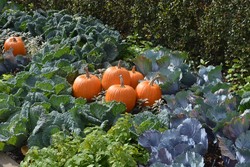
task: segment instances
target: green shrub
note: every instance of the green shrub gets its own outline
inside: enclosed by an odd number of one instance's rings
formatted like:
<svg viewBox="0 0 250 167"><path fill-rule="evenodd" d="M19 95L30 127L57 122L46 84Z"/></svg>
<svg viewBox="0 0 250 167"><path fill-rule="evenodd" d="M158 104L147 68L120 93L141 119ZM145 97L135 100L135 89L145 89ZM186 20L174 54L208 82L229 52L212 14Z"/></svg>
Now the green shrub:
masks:
<svg viewBox="0 0 250 167"><path fill-rule="evenodd" d="M213 2L204 10L204 14L201 19L199 29L198 31L202 41L204 42L204 52L207 60L210 60L211 63L223 63L224 67L229 70L229 80L242 80L249 74L250 64L250 54L249 39L250 29L250 20L249 22L250 15L249 2L245 0L218 0Z"/></svg>

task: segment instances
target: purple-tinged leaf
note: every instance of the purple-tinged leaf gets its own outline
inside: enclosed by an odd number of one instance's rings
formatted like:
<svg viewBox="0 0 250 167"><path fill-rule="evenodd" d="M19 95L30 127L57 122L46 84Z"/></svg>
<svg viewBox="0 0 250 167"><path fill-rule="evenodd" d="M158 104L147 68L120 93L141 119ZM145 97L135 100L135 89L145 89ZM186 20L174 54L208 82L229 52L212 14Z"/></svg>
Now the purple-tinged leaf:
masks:
<svg viewBox="0 0 250 167"><path fill-rule="evenodd" d="M234 161L236 160L235 154L234 153L235 151L233 147L233 143L232 141L227 139L223 137L217 136L219 143L219 147L221 151L222 156L227 157L231 160Z"/></svg>
<svg viewBox="0 0 250 167"><path fill-rule="evenodd" d="M148 163L149 163L150 166L154 164L161 163L159 164L171 165L173 161L172 155L171 155L167 149L163 148L161 148L161 149L153 151L151 154L151 156Z"/></svg>
<svg viewBox="0 0 250 167"><path fill-rule="evenodd" d="M178 67L182 65L184 61L188 56L186 52L175 51L169 54L171 58L171 64L176 67Z"/></svg>
<svg viewBox="0 0 250 167"><path fill-rule="evenodd" d="M176 129L171 129L173 130L168 130L163 133L162 135L161 142L159 146L159 148L165 148L172 154L173 158L194 147L195 143L191 141L188 137L180 134Z"/></svg>
<svg viewBox="0 0 250 167"><path fill-rule="evenodd" d="M139 136L138 143L142 146L150 151L152 151L152 147L157 147L159 146L162 134L158 131L154 130L149 130L151 131L147 131L143 133L143 134Z"/></svg>
<svg viewBox="0 0 250 167"><path fill-rule="evenodd" d="M188 167L202 167L206 164L204 164L204 160L202 156L194 152L191 152L189 151L184 154L182 154L177 157L175 157L177 158L173 161L180 164L183 164L183 166Z"/></svg>
<svg viewBox="0 0 250 167"><path fill-rule="evenodd" d="M236 150L237 150L236 152L236 156L237 160L241 163L250 163L250 144L249 140L250 136L250 130L249 130L244 133L243 133L237 138L235 142Z"/></svg>
<svg viewBox="0 0 250 167"><path fill-rule="evenodd" d="M207 133L206 133L204 128L202 128L202 126L199 121L193 118L186 118L181 125L179 125L177 129L179 129L181 135L185 135L194 140L195 144L200 144L204 147L199 149L202 149L196 151L203 155L205 149L206 151L208 147L208 144Z"/></svg>
<svg viewBox="0 0 250 167"><path fill-rule="evenodd" d="M223 163L225 167L235 167L235 165L237 162L237 160L232 160L228 157L222 155L221 159L222 158L223 159Z"/></svg>
<svg viewBox="0 0 250 167"><path fill-rule="evenodd" d="M135 63L137 70L141 72L144 76L148 74L148 73L152 71L152 61L148 58L141 55L139 56L137 56L134 60L133 62Z"/></svg>
<svg viewBox="0 0 250 167"><path fill-rule="evenodd" d="M150 167L168 167L170 166L159 162L155 162L154 164L150 165ZM181 167L183 166L179 166L177 167Z"/></svg>
<svg viewBox="0 0 250 167"><path fill-rule="evenodd" d="M239 163L250 163L250 150L249 149L245 150L247 149L237 149L236 156L237 159Z"/></svg>
<svg viewBox="0 0 250 167"><path fill-rule="evenodd" d="M247 131L249 127L249 123L248 119L247 119L244 117L234 117L230 122L226 123L223 129L223 134L230 139L234 141L243 133Z"/></svg>
<svg viewBox="0 0 250 167"><path fill-rule="evenodd" d="M249 167L250 165L250 163L237 163L235 167Z"/></svg>
<svg viewBox="0 0 250 167"><path fill-rule="evenodd" d="M168 150L164 148L160 148L162 149L158 150L158 158L162 164L163 163L169 165L171 165L173 160L172 157L172 156L168 151Z"/></svg>
<svg viewBox="0 0 250 167"><path fill-rule="evenodd" d="M181 83L186 86L189 87L196 83L197 82L197 78L194 73L193 73L189 71L186 71L182 73Z"/></svg>
<svg viewBox="0 0 250 167"><path fill-rule="evenodd" d="M175 146L173 152L173 157L177 157L177 156L182 154L194 147L194 145L192 145L189 143L181 143L176 145Z"/></svg>
<svg viewBox="0 0 250 167"><path fill-rule="evenodd" d="M212 66L204 67L204 66L200 68L199 71L199 75L203 78L205 82L217 82L221 81L222 77L222 75L221 71L222 67L220 66L215 66L217 67Z"/></svg>
<svg viewBox="0 0 250 167"><path fill-rule="evenodd" d="M170 127L173 128L177 128L183 121L184 120L187 118L187 115L182 112L183 113L179 113L176 111L179 111L177 110L181 108L176 108L178 109L174 110L174 115L171 116L171 122Z"/></svg>
<svg viewBox="0 0 250 167"><path fill-rule="evenodd" d="M195 119L189 118L188 118L184 120L182 124L180 124L177 128L179 129L180 133L180 134L188 136L190 138L196 135L196 133L198 133L202 127L199 121Z"/></svg>

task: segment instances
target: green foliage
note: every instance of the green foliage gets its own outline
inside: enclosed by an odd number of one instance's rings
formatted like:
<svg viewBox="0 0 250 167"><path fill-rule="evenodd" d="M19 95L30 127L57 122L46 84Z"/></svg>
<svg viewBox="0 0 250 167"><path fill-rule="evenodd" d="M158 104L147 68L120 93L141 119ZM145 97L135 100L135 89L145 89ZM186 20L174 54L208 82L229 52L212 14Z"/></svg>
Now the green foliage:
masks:
<svg viewBox="0 0 250 167"><path fill-rule="evenodd" d="M7 3L7 0L2 0L0 3L0 13L2 11Z"/></svg>
<svg viewBox="0 0 250 167"><path fill-rule="evenodd" d="M39 0L35 3L31 0L15 0L16 3L23 4L28 9L40 8L45 9L57 9L61 10L65 8L71 13L83 13L86 15L91 15L101 20L105 23L116 28L125 36L133 34L138 37L136 41L145 40L150 40L155 46L159 44L171 49L185 51L191 54L189 59L194 61L195 67L199 66L200 59L208 61L210 65L217 65L222 64L225 73L229 69L227 80L238 85L244 84L244 77L249 75L250 53L248 42L250 10L248 0L231 0L205 1L184 0L178 1L172 0L168 1L158 0L132 1L122 0L118 2L114 1L90 0L71 0L58 3L58 0L46 1Z"/></svg>
<svg viewBox="0 0 250 167"><path fill-rule="evenodd" d="M181 49L191 47L186 40L199 34L193 26L188 17L196 14L191 7L197 8L197 4L190 1L175 1L171 4L155 1L145 1L145 9L138 0L131 12L142 12L134 18L139 19L134 23L141 28L136 30L135 36L130 36L125 48L118 32L111 29L92 17L85 17L80 14L70 15L63 11L32 11L28 12L7 10L0 17L1 39L5 39L9 34L6 29L12 32L27 32L31 36L40 37L39 45L31 55L31 61L24 71L17 73L12 77L3 76L0 85L0 151L7 151L12 150L27 143L31 149L22 165L29 166L33 161L35 166L41 166L42 161L44 166L85 166L89 165L96 166L123 166L129 161L131 166L135 166L139 163L146 164L148 160L148 153L137 145L138 136L149 130L155 130L162 131L174 128L184 119L190 117L196 117L209 130L213 132L211 138L215 138L217 134L221 134L231 139L235 139L249 128L249 122L243 120L249 119L249 98L248 85L246 84L239 97L229 92L230 84L223 82L222 66L211 66L206 58L202 59L205 66L199 66L197 72L192 72L190 66L186 64L187 52L173 51L164 47L159 47L152 49L153 43L144 41L141 37L143 33L147 32L149 38L155 41L165 36L157 36L153 27L158 24L167 27L170 21L169 33L176 36L175 45L180 44ZM80 98L76 99L72 95L71 85L76 76L83 73L83 68L87 66L95 73L100 74L96 69L104 68L109 64L123 57L123 50L125 54L127 48L132 57L126 56L129 61L134 64L149 78L158 73L162 79L156 82L162 86L163 94L161 103L157 104L157 113L148 112L153 108L139 108L142 112L133 116L129 114L119 119L125 111L125 105L117 102L106 103L100 98L91 103L87 103L85 99ZM167 19L150 24L144 25L142 19L158 18L162 15L152 15L153 12L164 12ZM109 5L121 5L122 1L116 3L109 1ZM99 1L90 5L102 5L105 1ZM137 37L142 40L140 44L136 45ZM185 20L180 18L186 11ZM212 3L207 2L207 11ZM198 31L205 30L204 26L200 27ZM126 1L128 8L132 1ZM177 32L170 32L173 26ZM197 156L188 153L192 159ZM205 20L210 17L198 17ZM219 49L220 39L216 44ZM143 12L149 8L147 15ZM237 66L233 67L237 70L241 67ZM186 31L185 26L191 29ZM187 37L183 39L182 33ZM110 11L114 8L106 8ZM201 36L205 39L208 36ZM172 41L168 41L169 46ZM201 42L199 46L205 44ZM189 7L190 11L185 9ZM178 15L174 14L178 11ZM236 71L232 70L232 74Z"/></svg>
<svg viewBox="0 0 250 167"><path fill-rule="evenodd" d="M29 151L25 159L26 160L21 163L21 166L25 167L26 166L34 166L32 167L39 166L48 166L46 167L52 166L62 166L64 165L66 160L71 157L71 156L76 154L79 148L79 145L83 140L84 139L76 135L74 136L67 135L63 132L57 132L59 133L55 133L52 137L52 143L50 147L46 147L42 149L40 149L37 147L32 147Z"/></svg>
<svg viewBox="0 0 250 167"><path fill-rule="evenodd" d="M1 0L0 3L0 12L2 12L9 9L19 9L20 7L21 6L12 1L6 0Z"/></svg>
<svg viewBox="0 0 250 167"><path fill-rule="evenodd" d="M52 137L52 142L50 146L42 149L38 149L37 147L33 147L28 151L27 155L24 160L21 164L22 167L29 166L39 166L40 163L46 166L103 166L110 166L133 167L139 164L146 164L149 156L147 152L138 145L132 139L130 129L132 126L131 121L132 117L128 115L124 117L121 117L111 129L106 132L98 127L86 128L85 130L86 136L84 139L77 136L73 136L66 134L63 132L55 133ZM53 154L52 156L49 154Z"/></svg>
<svg viewBox="0 0 250 167"><path fill-rule="evenodd" d="M199 29L200 36L201 36L204 43L204 52L208 60L213 63L217 61L222 63L228 69L227 74L228 73L227 79L238 87L244 83L244 78L249 75L249 69L250 51L247 42L249 31L249 19L250 14L249 5L247 1L241 0L232 0L230 1L221 0L217 1L213 1L206 9L204 14L201 19L201 23Z"/></svg>
<svg viewBox="0 0 250 167"><path fill-rule="evenodd" d="M33 51L28 53L32 60L23 70L11 77L5 74L1 76L0 87L1 92L0 97L0 150L5 151L12 150L16 147L20 147L27 141L28 147L35 146L42 147L50 145L50 139L53 134L62 130L84 136L83 131L85 127L98 125L107 130L111 127L119 115L125 111L125 104L117 103L110 103L108 104L99 102L87 104L85 99L77 99L72 96L72 84L77 75L84 73L82 69L88 65L90 70L94 70L97 66L102 67L105 62L110 63L116 59L118 55L121 43L119 33L110 29L99 21L91 17L84 17L80 15L68 15L62 11L47 11L49 12L39 11L27 12L16 10L7 10L0 16L1 38L2 40L13 34L24 35L27 40L32 39L36 42L26 46ZM38 48L33 48L34 44L38 44Z"/></svg>
<svg viewBox="0 0 250 167"><path fill-rule="evenodd" d="M241 112L243 112L247 110L248 109L250 109L250 91L247 91L242 94L242 98L240 102L239 108Z"/></svg>

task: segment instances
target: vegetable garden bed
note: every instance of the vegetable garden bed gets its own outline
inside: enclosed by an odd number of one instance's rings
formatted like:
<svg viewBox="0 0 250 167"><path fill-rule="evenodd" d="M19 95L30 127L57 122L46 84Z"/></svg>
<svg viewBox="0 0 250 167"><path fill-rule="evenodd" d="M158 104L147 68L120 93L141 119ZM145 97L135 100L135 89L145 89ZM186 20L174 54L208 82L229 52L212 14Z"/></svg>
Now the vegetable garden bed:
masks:
<svg viewBox="0 0 250 167"><path fill-rule="evenodd" d="M192 71L186 60L188 54L178 51L172 51L163 47L152 48L147 50L131 47L126 42L122 40L119 33L94 18L80 15L69 15L61 11L36 11L28 12L6 10L0 17L1 39L1 45L10 36L17 35L23 37L28 52L26 56L13 56L11 52L4 52L1 67L2 79L0 83L0 151L11 152L27 145L29 150L20 166L120 166L154 166L235 166L239 167L248 166L250 161L250 156L248 140L250 136L249 125L250 92L245 92L241 96L229 91L231 85L223 81L221 72L222 66L200 66L199 71ZM138 100L134 108L128 113L124 104L115 101L105 102L105 91L100 92L91 102L83 98L74 98L72 91L72 85L76 77L84 73L84 68L88 67L91 73L101 78L105 70L110 66L115 66L120 59L124 68L130 69L135 65L137 70L143 74L146 81L159 76L155 83L161 87L162 97L152 106L143 106L144 100ZM5 75L9 73L14 75Z"/></svg>

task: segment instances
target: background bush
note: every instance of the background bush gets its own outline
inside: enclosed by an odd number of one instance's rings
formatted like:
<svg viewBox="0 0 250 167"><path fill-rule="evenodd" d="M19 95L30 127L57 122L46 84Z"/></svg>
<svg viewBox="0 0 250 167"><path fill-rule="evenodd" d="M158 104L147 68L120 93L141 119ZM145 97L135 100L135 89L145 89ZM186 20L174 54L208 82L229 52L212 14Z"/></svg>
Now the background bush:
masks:
<svg viewBox="0 0 250 167"><path fill-rule="evenodd" d="M241 84L245 82L244 77L249 76L250 72L250 48L249 44L250 24L250 5L249 0L218 0L214 1L210 0L166 0L84 0L15 0L11 1L22 5L25 10L42 9L56 9L60 10L65 9L71 13L83 13L87 15L91 15L99 19L118 30L125 37L131 34L138 38L134 40L148 40L152 41L154 45L162 45L172 49L189 52L190 58L196 66L200 64L201 59L213 65L223 64L228 80L236 84Z"/></svg>

